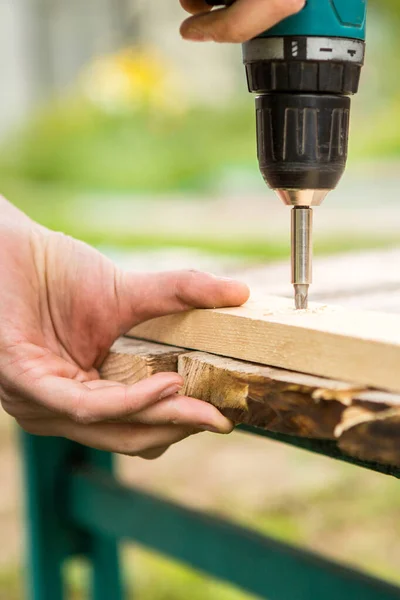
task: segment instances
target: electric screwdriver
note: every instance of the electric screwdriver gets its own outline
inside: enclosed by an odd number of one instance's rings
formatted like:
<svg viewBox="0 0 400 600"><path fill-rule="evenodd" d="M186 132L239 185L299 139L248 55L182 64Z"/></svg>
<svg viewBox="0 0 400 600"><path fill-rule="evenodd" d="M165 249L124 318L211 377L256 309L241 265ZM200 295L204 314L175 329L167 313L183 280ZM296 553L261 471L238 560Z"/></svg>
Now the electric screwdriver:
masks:
<svg viewBox="0 0 400 600"><path fill-rule="evenodd" d="M257 37L243 44L243 57L249 91L255 94L257 147L260 171L265 181L285 204L291 206L292 282L294 286L296 309L306 309L308 305L308 292L312 277L312 207L320 205L329 191L335 188L343 174L347 162L350 108L350 97L358 91L361 69L364 63L367 0L307 0L305 7L297 14L286 19L276 26ZM230 5L231 0L207 0L211 6Z"/></svg>

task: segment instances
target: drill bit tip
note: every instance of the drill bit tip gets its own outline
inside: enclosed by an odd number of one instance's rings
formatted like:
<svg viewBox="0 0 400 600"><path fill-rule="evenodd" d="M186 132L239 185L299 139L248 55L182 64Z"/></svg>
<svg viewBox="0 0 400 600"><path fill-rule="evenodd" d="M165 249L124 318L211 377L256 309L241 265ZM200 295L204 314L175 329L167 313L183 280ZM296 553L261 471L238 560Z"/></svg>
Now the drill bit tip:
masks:
<svg viewBox="0 0 400 600"><path fill-rule="evenodd" d="M295 306L297 310L304 310L308 308L308 294L309 284L294 284L295 296Z"/></svg>

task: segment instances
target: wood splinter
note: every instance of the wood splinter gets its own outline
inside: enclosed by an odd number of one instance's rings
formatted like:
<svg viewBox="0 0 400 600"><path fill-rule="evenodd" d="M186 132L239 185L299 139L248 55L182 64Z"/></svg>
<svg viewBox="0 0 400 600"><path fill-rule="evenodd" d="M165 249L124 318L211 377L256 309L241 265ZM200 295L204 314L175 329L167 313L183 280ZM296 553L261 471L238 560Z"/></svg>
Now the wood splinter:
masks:
<svg viewBox="0 0 400 600"><path fill-rule="evenodd" d="M276 432L313 438L336 439L340 448L351 455L363 459L400 466L400 396L366 388L347 383L250 363L201 352L189 352L185 349L121 337L113 346L101 369L101 376L106 379L132 384L156 373L164 371L178 371L185 380L184 393L211 403L237 424L244 423Z"/></svg>

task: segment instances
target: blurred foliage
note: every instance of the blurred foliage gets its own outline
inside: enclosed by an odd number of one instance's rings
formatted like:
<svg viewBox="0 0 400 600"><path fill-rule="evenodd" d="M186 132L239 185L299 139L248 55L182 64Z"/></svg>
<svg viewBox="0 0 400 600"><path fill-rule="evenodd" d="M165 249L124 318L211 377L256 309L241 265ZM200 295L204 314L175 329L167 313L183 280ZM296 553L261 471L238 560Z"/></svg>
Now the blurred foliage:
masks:
<svg viewBox="0 0 400 600"><path fill-rule="evenodd" d="M161 54L155 47L141 45L125 48L116 53L97 58L83 72L80 78L82 90L87 98L95 105L110 113L131 112L142 108L162 114L182 114L185 109L184 83L179 74L170 63Z"/></svg>
<svg viewBox="0 0 400 600"><path fill-rule="evenodd" d="M10 136L0 150L0 172L2 180L19 179L44 183L56 183L66 188L137 192L203 191L215 190L228 172L246 169L255 184L260 180L256 161L254 107L244 88L239 100L224 106L188 106L184 92L184 83L171 65L151 47L129 49L98 59L84 70L75 89L69 95L53 101L36 113L19 132ZM361 94L355 106L350 159L355 160L396 155L400 154L400 92L398 86L389 93L379 94L382 75L373 68L374 60L369 60L369 96ZM374 128L369 127L372 112L374 116ZM379 63L387 58L372 57Z"/></svg>
<svg viewBox="0 0 400 600"><path fill-rule="evenodd" d="M55 101L43 109L16 135L10 138L0 154L0 170L4 176L26 178L34 181L53 182L79 188L120 191L160 191L198 189L207 189L219 168L229 165L255 164L254 116L252 104L225 109L187 108L183 84L171 65L152 48L138 47L100 58L86 68L79 81L79 87L69 96Z"/></svg>
<svg viewBox="0 0 400 600"><path fill-rule="evenodd" d="M234 105L227 108L193 107L179 115L142 108L135 110L109 113L80 96L57 101L42 111L20 132L11 136L0 150L0 172L3 181L9 179L23 179L45 183L56 183L67 188L134 192L207 191L215 190L228 171L247 170L255 188L259 181L255 144L254 107L251 101L244 105ZM354 111L350 157L351 161L400 155L400 92L392 98L382 98L381 110L375 111L373 128L368 125L372 114Z"/></svg>
<svg viewBox="0 0 400 600"><path fill-rule="evenodd" d="M35 181L54 182L81 188L121 191L157 191L205 189L211 186L217 170L228 165L255 164L254 116L252 106L224 110L201 108L195 108L182 115L173 115L143 108L129 112L108 113L80 97L57 102L36 116L24 130L9 140L0 155L0 170L3 176L27 178Z"/></svg>
<svg viewBox="0 0 400 600"><path fill-rule="evenodd" d="M199 247L216 252L264 258L276 258L287 255L287 245L273 239L267 245L264 239L210 239L205 231L199 232L199 238L187 237L182 227L182 236L165 236L105 231L92 219L77 218L77 207L86 202L92 193L97 200L102 194L117 197L125 193L134 199L135 194L185 193L189 202L191 192L205 194L257 193L263 189L256 158L254 103L243 86L235 99L225 105L193 106L186 100L184 80L155 48L137 47L97 59L84 70L75 88L61 98L54 99L39 111L17 132L12 133L0 148L0 171L3 194L34 218L50 228L62 230L96 245L176 246ZM392 15L400 15L400 4L395 0L371 0L370 55L364 70L362 91L354 100L349 162L392 158L400 156L400 81L385 74L396 70L397 54L391 50L397 42L397 27ZM378 232L373 241L362 236L341 244L342 249L389 245L393 242ZM319 251L328 252L337 249L337 241L324 238Z"/></svg>
<svg viewBox="0 0 400 600"><path fill-rule="evenodd" d="M352 131L350 138L350 161L368 159L382 159L400 156L400 92L396 92L393 96L388 98L384 95L381 99L376 101L374 115L360 115L355 112L353 116Z"/></svg>
<svg viewBox="0 0 400 600"><path fill-rule="evenodd" d="M375 7L388 13L391 17L400 18L400 4L398 0L367 0L369 5L375 8Z"/></svg>
<svg viewBox="0 0 400 600"><path fill-rule="evenodd" d="M288 237L276 236L268 237L248 234L240 236L235 234L221 235L210 234L207 230L199 230L197 235L188 235L183 228L180 234L139 232L132 223L132 230L123 232L101 226L96 223L79 218L79 204L85 201L85 197L51 184L43 185L24 180L11 180L3 179L2 184L2 193L17 206L43 225L57 231L63 231L94 246L106 249L111 247L142 249L173 248L197 249L218 255L245 257L250 259L267 261L287 258L290 250ZM320 255L372 248L378 249L392 247L398 243L398 237L384 232L376 231L375 235L361 231L349 236L341 236L340 241L335 233L320 236L316 230L314 242L315 252Z"/></svg>

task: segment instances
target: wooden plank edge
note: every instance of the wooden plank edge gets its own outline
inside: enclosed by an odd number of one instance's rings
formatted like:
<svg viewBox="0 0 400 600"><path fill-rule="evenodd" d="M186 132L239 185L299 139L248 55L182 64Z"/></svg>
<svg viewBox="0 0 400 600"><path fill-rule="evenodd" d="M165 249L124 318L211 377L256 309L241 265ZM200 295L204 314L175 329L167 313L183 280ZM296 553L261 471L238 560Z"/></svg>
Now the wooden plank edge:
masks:
<svg viewBox="0 0 400 600"><path fill-rule="evenodd" d="M242 307L223 309L197 309L148 321L132 329L127 335L146 340L214 354L317 376L348 381L358 386L367 386L400 394L400 316L346 309L332 306L314 305L307 311L294 311L291 301L281 298L268 296L263 303L249 302Z"/></svg>
<svg viewBox="0 0 400 600"><path fill-rule="evenodd" d="M345 452L360 459L400 466L400 396L356 386L350 383L312 376L277 368L249 363L201 352L189 352L185 349L121 337L113 346L100 371L101 378L132 384L155 373L163 371L178 371L186 381L182 393L211 403L236 424L246 424L280 433L312 438L337 440L339 447Z"/></svg>

